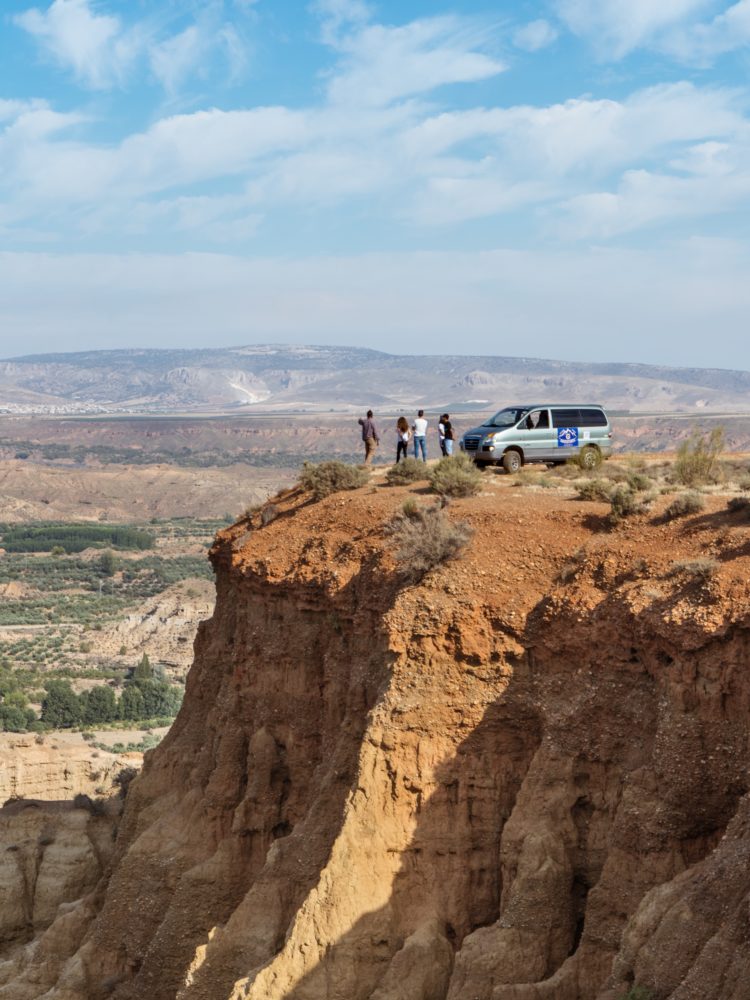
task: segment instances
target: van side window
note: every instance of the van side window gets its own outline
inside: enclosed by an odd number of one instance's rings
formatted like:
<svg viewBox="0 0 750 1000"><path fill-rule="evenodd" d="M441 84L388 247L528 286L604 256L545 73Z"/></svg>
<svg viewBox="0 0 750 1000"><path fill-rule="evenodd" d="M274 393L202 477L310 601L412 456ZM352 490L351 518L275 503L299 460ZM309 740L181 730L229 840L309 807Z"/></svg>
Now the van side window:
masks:
<svg viewBox="0 0 750 1000"><path fill-rule="evenodd" d="M588 427L598 427L607 425L607 420L603 411L595 408L582 408L580 412L581 414L581 426Z"/></svg>
<svg viewBox="0 0 750 1000"><path fill-rule="evenodd" d="M547 410L534 410L529 413L521 425L523 429L540 429L549 427L549 416Z"/></svg>
<svg viewBox="0 0 750 1000"><path fill-rule="evenodd" d="M565 427L576 427L580 426L581 412L578 408L567 408L565 409L552 409L552 415L553 425L558 428Z"/></svg>

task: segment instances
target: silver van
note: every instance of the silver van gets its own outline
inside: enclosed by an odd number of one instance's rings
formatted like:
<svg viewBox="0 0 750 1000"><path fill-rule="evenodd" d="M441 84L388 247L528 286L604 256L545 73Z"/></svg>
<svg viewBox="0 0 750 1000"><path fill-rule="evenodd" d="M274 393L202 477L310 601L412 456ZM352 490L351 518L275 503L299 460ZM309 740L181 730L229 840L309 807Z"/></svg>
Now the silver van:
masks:
<svg viewBox="0 0 750 1000"><path fill-rule="evenodd" d="M482 468L492 464L502 464L507 472L515 473L527 462L540 462L558 464L578 455L583 468L593 468L611 453L612 429L604 408L596 404L542 404L516 405L505 407L481 425L466 432L460 442L460 448Z"/></svg>

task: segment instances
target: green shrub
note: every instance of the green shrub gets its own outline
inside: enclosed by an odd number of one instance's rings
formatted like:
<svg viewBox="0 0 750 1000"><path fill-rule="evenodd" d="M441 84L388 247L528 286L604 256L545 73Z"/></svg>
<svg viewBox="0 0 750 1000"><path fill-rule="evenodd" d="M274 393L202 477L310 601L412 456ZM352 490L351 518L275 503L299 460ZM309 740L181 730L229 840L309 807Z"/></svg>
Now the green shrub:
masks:
<svg viewBox="0 0 750 1000"><path fill-rule="evenodd" d="M664 515L666 519L670 520L689 515L698 513L705 508L705 500L701 494L696 491L689 491L678 495L666 509Z"/></svg>
<svg viewBox="0 0 750 1000"><path fill-rule="evenodd" d="M575 484L577 498L583 500L609 502L612 494L612 485L605 480L598 478L588 480Z"/></svg>
<svg viewBox="0 0 750 1000"><path fill-rule="evenodd" d="M302 468L299 481L302 488L312 493L314 498L318 500L340 491L357 489L365 485L369 479L369 470L346 464L340 461L327 461L318 464L305 462Z"/></svg>
<svg viewBox="0 0 750 1000"><path fill-rule="evenodd" d="M466 523L450 521L441 506L421 508L411 515L398 513L386 527L386 532L393 536L397 546L395 556L400 574L406 581L414 583L420 581L432 568L458 558L472 537L473 531Z"/></svg>
<svg viewBox="0 0 750 1000"><path fill-rule="evenodd" d="M414 458L407 457L390 468L386 474L386 482L390 485L403 485L426 479L428 478L428 469L425 463Z"/></svg>
<svg viewBox="0 0 750 1000"><path fill-rule="evenodd" d="M454 456L448 456L439 460L429 471L429 479L432 490L442 496L457 497L464 497L473 496L481 490L482 476L474 461L464 454L460 453Z"/></svg>
<svg viewBox="0 0 750 1000"><path fill-rule="evenodd" d="M650 990L640 986L632 986L626 994L622 994L619 1000L652 1000L652 994Z"/></svg>
<svg viewBox="0 0 750 1000"><path fill-rule="evenodd" d="M672 470L673 480L688 486L704 485L718 481L720 477L719 457L724 447L725 441L724 428L718 427L703 435L696 427L689 438L680 445Z"/></svg>

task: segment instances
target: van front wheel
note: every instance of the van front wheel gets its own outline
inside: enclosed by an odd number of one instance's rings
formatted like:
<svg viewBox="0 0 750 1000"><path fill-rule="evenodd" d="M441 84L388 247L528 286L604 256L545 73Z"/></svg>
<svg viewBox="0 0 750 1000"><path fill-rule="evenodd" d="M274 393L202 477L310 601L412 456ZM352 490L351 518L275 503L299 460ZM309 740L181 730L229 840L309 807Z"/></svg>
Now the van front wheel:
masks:
<svg viewBox="0 0 750 1000"><path fill-rule="evenodd" d="M516 474L521 468L523 463L521 456L517 451L509 451L504 454L502 462L505 471L509 474Z"/></svg>
<svg viewBox="0 0 750 1000"><path fill-rule="evenodd" d="M589 471L598 467L602 460L599 450L595 447L591 446L587 446L581 451L579 460L581 467L585 470Z"/></svg>

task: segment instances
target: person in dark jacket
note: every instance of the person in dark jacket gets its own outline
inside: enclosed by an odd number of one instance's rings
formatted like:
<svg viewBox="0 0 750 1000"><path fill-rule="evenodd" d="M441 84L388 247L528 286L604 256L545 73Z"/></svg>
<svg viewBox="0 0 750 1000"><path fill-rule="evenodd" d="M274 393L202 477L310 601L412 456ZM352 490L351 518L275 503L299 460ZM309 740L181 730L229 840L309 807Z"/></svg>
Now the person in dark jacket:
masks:
<svg viewBox="0 0 750 1000"><path fill-rule="evenodd" d="M362 439L365 445L365 455L364 464L369 465L380 442L376 426L373 419L373 410L368 410L365 419L360 418L358 422L361 426L362 430Z"/></svg>

